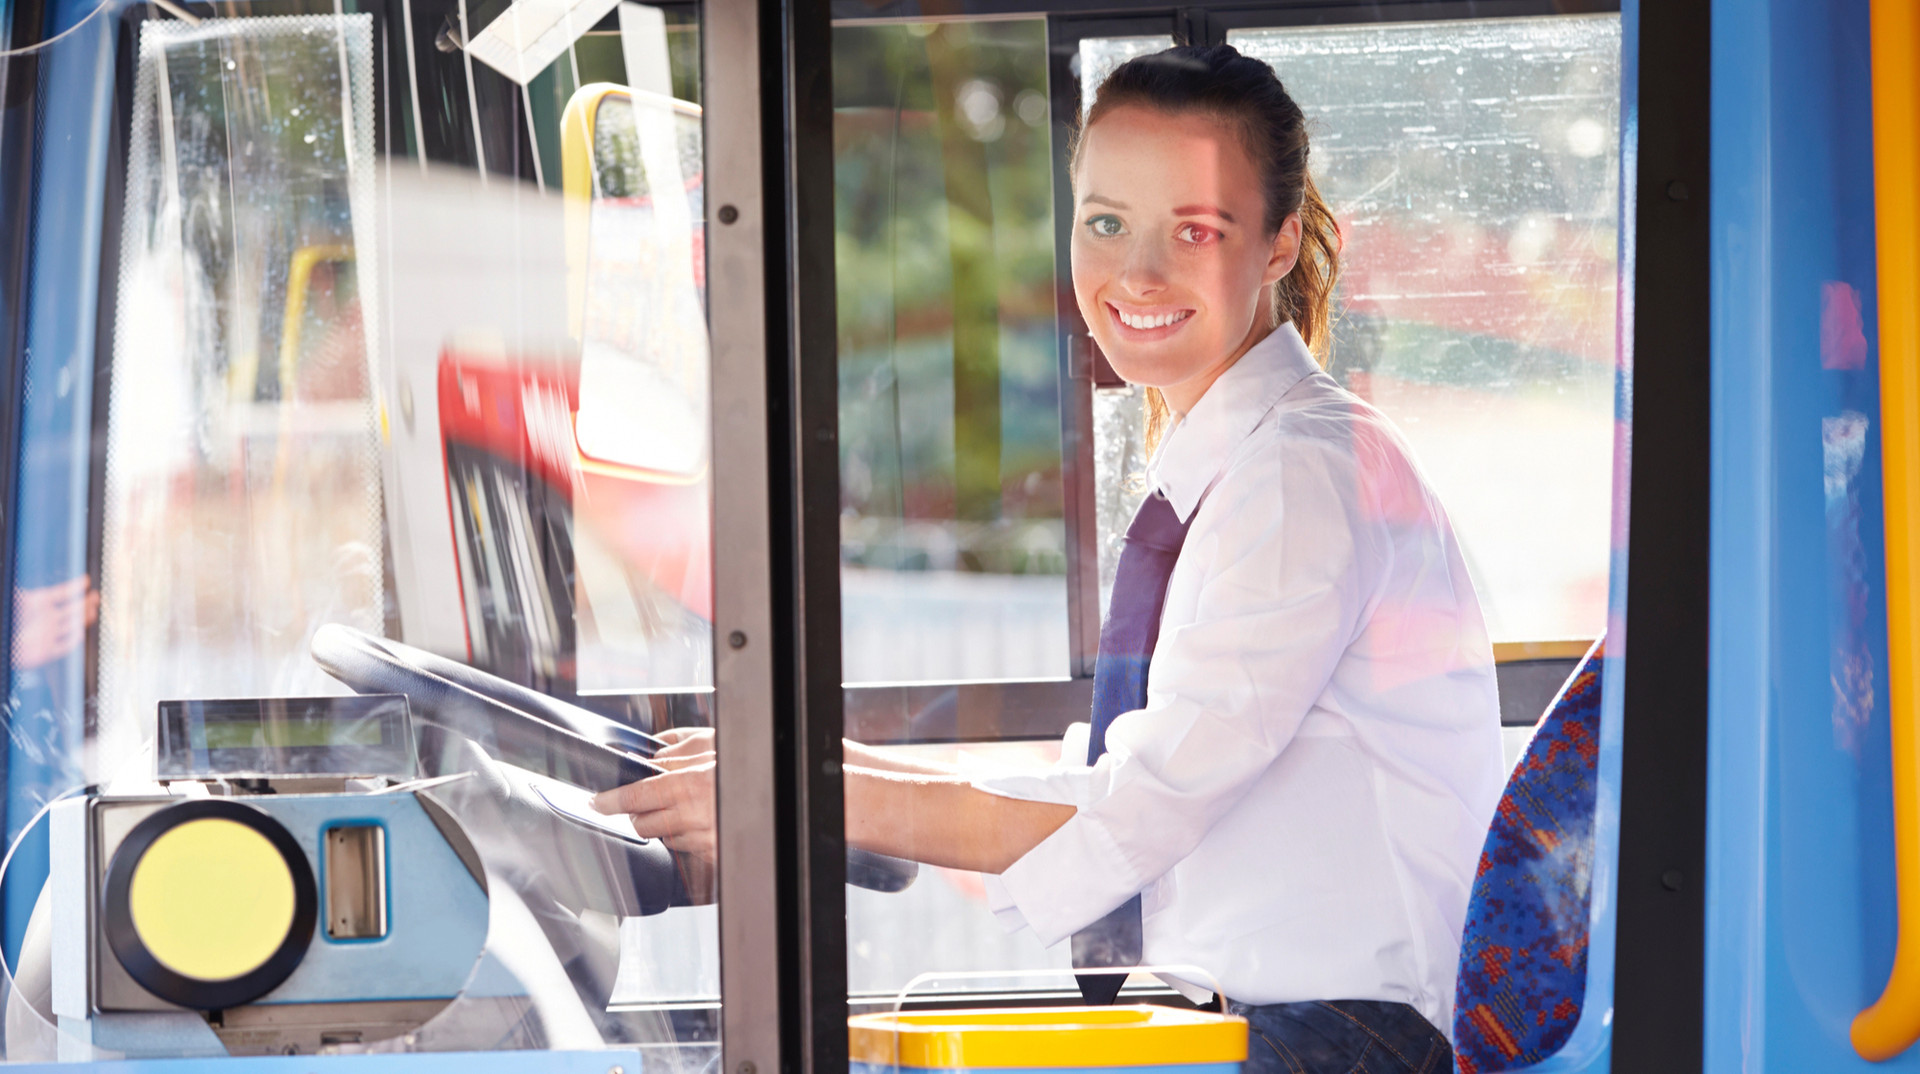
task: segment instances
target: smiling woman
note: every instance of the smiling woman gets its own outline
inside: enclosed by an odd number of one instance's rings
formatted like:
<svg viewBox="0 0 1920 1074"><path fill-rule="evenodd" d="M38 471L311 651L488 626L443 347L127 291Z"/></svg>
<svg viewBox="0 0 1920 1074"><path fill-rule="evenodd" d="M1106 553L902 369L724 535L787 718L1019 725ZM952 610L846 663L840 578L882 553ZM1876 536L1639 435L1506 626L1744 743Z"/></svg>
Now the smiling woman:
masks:
<svg viewBox="0 0 1920 1074"><path fill-rule="evenodd" d="M1221 373L1276 326L1274 303L1264 297L1295 265L1302 231L1298 212L1288 212L1276 230L1267 228L1258 171L1246 152L1220 152L1235 143L1235 133L1219 118L1124 104L1095 116L1081 142L1074 172L1079 218L1072 239L1074 285L1082 316L1116 372L1132 383L1149 386L1176 413L1185 414Z"/></svg>
<svg viewBox="0 0 1920 1074"><path fill-rule="evenodd" d="M1341 239L1307 168L1309 150L1302 111L1266 65L1241 64L1205 83L1183 78L1171 65L1130 63L1115 70L1100 87L1071 157L1078 220L1072 238L1074 285L1082 316L1115 371L1131 383L1147 386L1149 444L1158 443L1172 411L1183 415L1221 373L1276 326L1289 321L1322 362L1327 349L1332 289L1338 274ZM1158 162L1152 149L1176 145L1179 154ZM1178 355L1208 354L1211 364L1194 365Z"/></svg>

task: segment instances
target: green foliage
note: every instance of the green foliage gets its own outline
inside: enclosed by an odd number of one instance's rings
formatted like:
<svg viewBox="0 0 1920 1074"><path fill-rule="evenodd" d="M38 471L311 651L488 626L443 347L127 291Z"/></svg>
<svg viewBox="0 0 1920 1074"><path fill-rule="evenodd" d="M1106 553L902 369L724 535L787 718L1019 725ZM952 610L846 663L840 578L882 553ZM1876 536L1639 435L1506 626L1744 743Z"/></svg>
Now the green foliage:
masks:
<svg viewBox="0 0 1920 1074"><path fill-rule="evenodd" d="M1054 344L1052 165L1046 101L1046 37L1043 19L1000 22L897 24L838 27L834 39L836 237L845 503L854 515L992 521L1061 516L1058 376Z"/></svg>

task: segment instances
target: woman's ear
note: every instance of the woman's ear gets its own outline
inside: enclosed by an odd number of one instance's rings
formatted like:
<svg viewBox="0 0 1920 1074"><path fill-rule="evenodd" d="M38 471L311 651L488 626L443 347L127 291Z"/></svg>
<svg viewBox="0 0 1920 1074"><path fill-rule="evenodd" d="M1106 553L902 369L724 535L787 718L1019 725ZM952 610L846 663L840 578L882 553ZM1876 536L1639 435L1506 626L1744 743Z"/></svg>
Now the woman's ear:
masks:
<svg viewBox="0 0 1920 1074"><path fill-rule="evenodd" d="M1286 217L1274 238L1270 253L1270 259L1264 275L1264 283L1270 285L1285 277L1295 265L1299 255L1302 233L1302 223L1299 213L1295 212Z"/></svg>

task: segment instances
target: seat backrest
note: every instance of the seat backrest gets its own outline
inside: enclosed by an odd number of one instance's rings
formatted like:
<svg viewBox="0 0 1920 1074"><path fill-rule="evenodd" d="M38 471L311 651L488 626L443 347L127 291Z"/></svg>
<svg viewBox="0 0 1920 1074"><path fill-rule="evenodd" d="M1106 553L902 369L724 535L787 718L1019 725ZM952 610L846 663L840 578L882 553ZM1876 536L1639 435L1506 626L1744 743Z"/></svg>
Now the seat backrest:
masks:
<svg viewBox="0 0 1920 1074"><path fill-rule="evenodd" d="M1454 1044L1459 1074L1483 1074L1525 1066L1550 1056L1564 1044L1578 1021L1584 998L1593 858L1603 640L1588 652L1549 707L1509 778L1486 839L1472 890L1462 943L1454 1019Z"/></svg>

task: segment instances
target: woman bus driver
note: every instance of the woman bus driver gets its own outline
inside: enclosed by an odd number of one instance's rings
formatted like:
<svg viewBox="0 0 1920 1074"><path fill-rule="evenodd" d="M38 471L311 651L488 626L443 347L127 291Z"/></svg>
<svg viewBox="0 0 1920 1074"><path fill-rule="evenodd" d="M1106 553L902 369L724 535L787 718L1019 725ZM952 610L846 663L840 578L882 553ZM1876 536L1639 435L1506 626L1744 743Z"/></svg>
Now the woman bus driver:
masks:
<svg viewBox="0 0 1920 1074"><path fill-rule="evenodd" d="M1503 783L1492 654L1478 602L1446 515L1387 419L1320 371L1340 241L1310 178L1303 115L1267 65L1222 46L1174 49L1125 63L1102 85L1075 151L1072 277L1081 313L1116 372L1149 388L1152 491L1129 531L1097 665L1092 741L1071 734L1056 770L977 778L848 742L844 770L848 841L874 851L987 874L994 911L1051 946L1106 919L1120 925L1106 964L1191 964L1207 969L1253 1029L1249 1071L1452 1071L1447 1039L1460 937L1480 846ZM693 855L713 855L712 737L697 731L661 754L672 772L602 795L601 809L631 813L636 830Z"/></svg>

